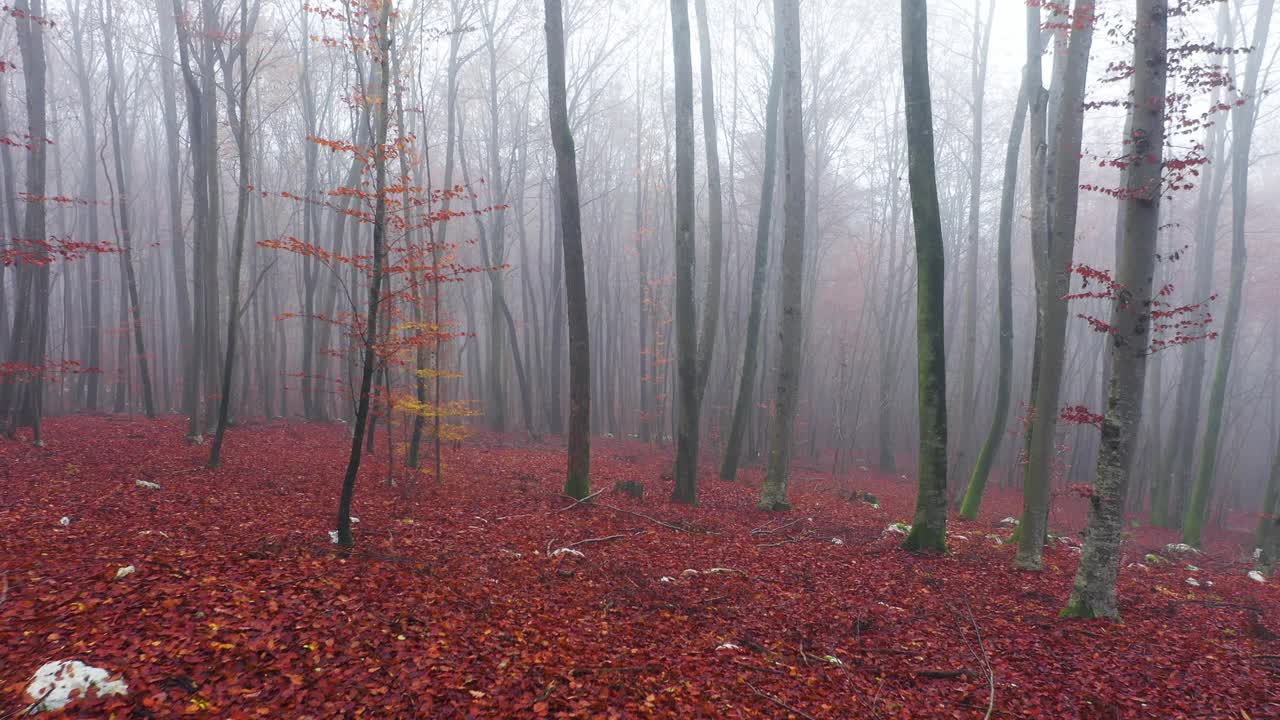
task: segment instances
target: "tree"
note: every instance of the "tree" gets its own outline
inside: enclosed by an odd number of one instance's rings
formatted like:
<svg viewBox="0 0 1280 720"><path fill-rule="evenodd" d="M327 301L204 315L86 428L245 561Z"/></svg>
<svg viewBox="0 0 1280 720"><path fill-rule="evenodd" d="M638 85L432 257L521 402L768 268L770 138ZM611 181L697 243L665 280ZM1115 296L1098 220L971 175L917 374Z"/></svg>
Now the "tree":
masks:
<svg viewBox="0 0 1280 720"><path fill-rule="evenodd" d="M224 60L224 90L227 97L227 119L238 148L238 194L233 239L231 270L228 276L229 289L226 348L216 428L208 462L209 467L219 467L221 450L229 421L232 381L239 331L239 321L242 313L240 276L242 271L246 228L251 197L250 174L252 139L249 98L252 75L249 66L248 41L256 20L259 4L255 2L251 18L247 0L240 0L240 27L233 54ZM238 83L232 81L231 67L239 63Z"/></svg>
<svg viewBox="0 0 1280 720"><path fill-rule="evenodd" d="M742 368L719 477L724 480L735 480L750 414L754 405L754 393L759 357L759 334L763 311L763 302L769 252L769 238L772 221L774 187L777 165L778 108L782 92L783 75L782 34L775 21L772 64L764 120L764 158L762 170L762 187L757 219L749 304L745 333Z"/></svg>
<svg viewBox="0 0 1280 720"><path fill-rule="evenodd" d="M674 59L674 80L675 148L676 162L674 247L675 251L675 305L677 384L677 421L673 499L688 504L697 503L697 470L699 443L698 341L694 303L695 253L694 228L694 159L692 69L687 0L671 0L672 44Z"/></svg>
<svg viewBox="0 0 1280 720"><path fill-rule="evenodd" d="M919 424L919 485L913 526L904 543L907 549L923 552L946 552L946 486L947 464L946 367L944 341L944 248L937 190L928 61L927 0L901 0L901 37L908 160L908 175L914 226L917 270L917 321Z"/></svg>
<svg viewBox="0 0 1280 720"><path fill-rule="evenodd" d="M799 0L774 0L775 32L781 36L782 79L781 118L783 143L784 212L784 233L781 260L781 282L779 292L779 345L776 400L767 472L758 507L768 510L790 510L787 494L793 430L799 398L802 354L805 211L805 155L802 99L803 93L800 52Z"/></svg>
<svg viewBox="0 0 1280 720"><path fill-rule="evenodd" d="M44 373L48 327L50 275L45 206L47 158L46 71L44 29L52 24L44 16L43 0L17 0L11 13L16 19L18 41L26 90L27 135L30 139L30 150L26 167L26 191L29 195L25 208L21 240L31 247L35 261L18 265L14 313L8 358L15 366L27 368L28 378L4 377L0 390L0 430L12 438L19 426L31 427L35 445L42 445L43 384L37 379Z"/></svg>
<svg viewBox="0 0 1280 720"><path fill-rule="evenodd" d="M579 500L590 495L589 467L590 454L590 346L578 181L574 141L569 124L565 84L565 59L563 18L560 0L544 0L548 77L548 100L552 140L555 152L569 336L570 401L567 474L564 493Z"/></svg>
<svg viewBox="0 0 1280 720"><path fill-rule="evenodd" d="M698 23L702 114L708 191L708 269L697 361L697 401L700 409L705 394L715 349L720 318L723 263L723 237L724 233L723 200L716 117L715 89L710 32L705 0L694 0L696 18Z"/></svg>
<svg viewBox="0 0 1280 720"><path fill-rule="evenodd" d="M1052 142L1056 159L1046 185L1054 190L1048 204L1053 214L1046 246L1033 249L1041 268L1037 283L1037 311L1041 340L1029 445L1029 456L1023 491L1024 502L1015 564L1020 568L1039 570L1047 530L1050 485L1054 459L1054 438L1065 363L1067 316L1067 295L1070 290L1070 267L1073 258L1079 190L1080 152L1083 130L1084 96L1094 24L1093 3L1079 0L1071 16L1069 43L1061 82L1062 90ZM1033 207L1040 203L1033 193Z"/></svg>
<svg viewBox="0 0 1280 720"><path fill-rule="evenodd" d="M116 205L118 213L115 217L122 251L120 257L122 274L126 284L131 331L137 356L143 392L144 411L147 418L154 419L156 415L150 369L144 339L137 280L133 265L129 199L129 194L124 167L123 146L121 140L120 106L117 87L118 63L112 39L114 31L110 4L106 2L103 16L104 26L104 40L108 70L107 106L117 188Z"/></svg>
<svg viewBox="0 0 1280 720"><path fill-rule="evenodd" d="M1123 239L1108 331L1110 362L1106 411L1101 430L1101 443L1089 505L1084 544L1071 596L1063 616L1118 618L1116 587L1128 489L1143 408L1147 360L1152 351L1151 320L1158 311L1155 267L1161 198L1164 192L1163 163L1165 130L1169 0L1137 0L1132 85L1124 148L1125 177L1121 191L1123 199Z"/></svg>
<svg viewBox="0 0 1280 720"><path fill-rule="evenodd" d="M1030 65L1024 67L1022 84L1015 107L1006 153L997 235L998 369L996 384L996 402L990 428L977 457L959 512L960 516L971 520L977 517L991 468L1004 438L1010 406L1013 363L1012 246L1012 230L1020 145L1025 123L1031 90ZM1039 45L1039 28L1036 22L1034 29L1035 43Z"/></svg>
<svg viewBox="0 0 1280 720"><path fill-rule="evenodd" d="M1275 0L1261 0L1257 8L1252 45L1246 63L1242 92L1231 114L1232 136L1232 190L1231 209L1232 231L1231 274L1227 307L1219 342L1214 373L1211 384L1204 434L1194 482L1186 508L1182 529L1182 542L1198 547L1202 541L1204 523L1212 490L1223 420L1223 412L1243 301L1244 278L1247 261L1247 247L1245 231L1248 191L1248 173L1252 140L1261 97L1258 93L1258 80L1268 37L1269 27ZM1234 55L1229 55L1230 64L1234 68Z"/></svg>
<svg viewBox="0 0 1280 720"><path fill-rule="evenodd" d="M390 33L391 0L375 0L372 9L377 11L377 20L372 32L377 51L372 61L380 67L376 75L378 86L365 100L375 104L372 120L370 155L374 166L374 212L372 232L372 268L367 300L367 309L362 338L363 347L359 393L353 426L351 449L341 491L337 522L337 544L348 548L354 544L351 528L351 505L362 456L362 448L368 423L373 376L377 362L375 350L375 337L379 327L379 312L384 271L387 212L386 197L390 84L392 80L391 59L394 50Z"/></svg>

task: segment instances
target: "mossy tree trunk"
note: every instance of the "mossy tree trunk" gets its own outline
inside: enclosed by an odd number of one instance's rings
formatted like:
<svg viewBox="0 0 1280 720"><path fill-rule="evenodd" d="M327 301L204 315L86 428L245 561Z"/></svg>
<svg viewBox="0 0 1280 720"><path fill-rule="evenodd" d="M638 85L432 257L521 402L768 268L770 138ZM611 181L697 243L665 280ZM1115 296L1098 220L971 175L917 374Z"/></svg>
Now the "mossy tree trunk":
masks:
<svg viewBox="0 0 1280 720"><path fill-rule="evenodd" d="M1155 267L1163 179L1162 174L1166 108L1168 0L1137 0L1133 82L1127 138L1131 141L1124 178L1123 240L1116 279L1120 288L1112 300L1109 341L1110 367L1106 409L1081 558L1065 617L1119 617L1116 589L1127 495L1144 402L1146 366L1152 347L1152 321Z"/></svg>
<svg viewBox="0 0 1280 720"><path fill-rule="evenodd" d="M944 248L937 189L928 62L927 0L901 0L901 35L908 159L908 174L914 227L918 278L917 293L918 390L919 400L919 486L913 526L904 543L907 550L945 553L947 448L946 377L944 338Z"/></svg>

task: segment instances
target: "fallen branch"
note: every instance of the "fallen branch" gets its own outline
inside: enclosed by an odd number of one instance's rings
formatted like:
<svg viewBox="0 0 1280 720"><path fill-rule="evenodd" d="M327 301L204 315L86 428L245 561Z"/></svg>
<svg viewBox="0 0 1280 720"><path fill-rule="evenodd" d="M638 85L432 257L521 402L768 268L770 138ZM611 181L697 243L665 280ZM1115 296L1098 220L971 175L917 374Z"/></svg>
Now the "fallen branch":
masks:
<svg viewBox="0 0 1280 720"><path fill-rule="evenodd" d="M663 527L680 532L702 532L706 534L716 534L706 531L698 531L668 523L648 515L602 503L596 503L597 506L609 509L613 511L630 515L653 522Z"/></svg>
<svg viewBox="0 0 1280 720"><path fill-rule="evenodd" d="M771 702L779 707L809 720L816 720L815 717L807 713L784 702L778 698L762 691L754 687L751 683L747 682L746 684L756 695L765 699Z"/></svg>
<svg viewBox="0 0 1280 720"><path fill-rule="evenodd" d="M765 535L774 533L801 522L805 518L798 518L775 528L769 528L768 525L753 529L749 532L752 536L759 535Z"/></svg>
<svg viewBox="0 0 1280 720"><path fill-rule="evenodd" d="M555 514L569 510L583 503L585 503L608 490L608 487L595 492L583 498L575 500L572 504L555 511L551 514ZM565 495L560 496L572 500L572 497Z"/></svg>

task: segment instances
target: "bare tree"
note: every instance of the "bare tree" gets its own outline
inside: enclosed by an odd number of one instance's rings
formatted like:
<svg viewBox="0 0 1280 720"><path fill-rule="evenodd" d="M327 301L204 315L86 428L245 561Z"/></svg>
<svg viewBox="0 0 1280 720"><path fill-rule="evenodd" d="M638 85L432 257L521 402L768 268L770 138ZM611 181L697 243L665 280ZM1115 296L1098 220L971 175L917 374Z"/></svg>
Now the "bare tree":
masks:
<svg viewBox="0 0 1280 720"><path fill-rule="evenodd" d="M548 77L548 99L552 140L555 152L569 334L570 404L567 471L565 494L580 500L590 495L589 465L590 457L590 346L578 181L574 141L569 123L565 84L565 59L563 18L560 0L544 0Z"/></svg>

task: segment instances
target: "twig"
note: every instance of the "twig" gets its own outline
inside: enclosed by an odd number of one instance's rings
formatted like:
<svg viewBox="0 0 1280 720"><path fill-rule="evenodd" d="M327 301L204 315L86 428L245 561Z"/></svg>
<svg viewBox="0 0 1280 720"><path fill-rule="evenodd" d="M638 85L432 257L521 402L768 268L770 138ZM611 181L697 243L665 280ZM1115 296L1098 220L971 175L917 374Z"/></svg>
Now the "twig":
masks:
<svg viewBox="0 0 1280 720"><path fill-rule="evenodd" d="M769 694L759 690L747 681L745 684L758 696L768 700L779 707L809 720L816 720L815 717L807 713L784 702L778 698Z"/></svg>
<svg viewBox="0 0 1280 720"><path fill-rule="evenodd" d="M599 542L603 542L628 537L624 534L616 534L613 535L595 538L588 538L565 545L564 548L572 548L580 545Z"/></svg>
<svg viewBox="0 0 1280 720"><path fill-rule="evenodd" d="M994 674L980 629L967 596L964 599L965 614L975 633L977 644L976 650L969 641L965 632L961 633L967 647L974 658L981 666L987 678L989 700L984 720L990 720L995 708L995 681ZM951 611L957 615L956 611L952 606Z"/></svg>
<svg viewBox="0 0 1280 720"><path fill-rule="evenodd" d="M647 520L648 520L666 528L680 532L702 532L705 534L716 534L708 531L695 531L689 528L678 526L658 519L651 516L602 503L595 503L600 507L606 508L621 513L627 514Z"/></svg>
<svg viewBox="0 0 1280 720"><path fill-rule="evenodd" d="M750 533L752 536L759 535L765 535L774 533L801 522L805 518L798 518L775 528L769 528L767 524L761 527L752 529Z"/></svg>
<svg viewBox="0 0 1280 720"><path fill-rule="evenodd" d="M583 498L575 500L572 504L555 511L551 514L555 514L566 511L589 501L595 497L607 491L608 487L595 492ZM571 496L561 495L571 500Z"/></svg>

